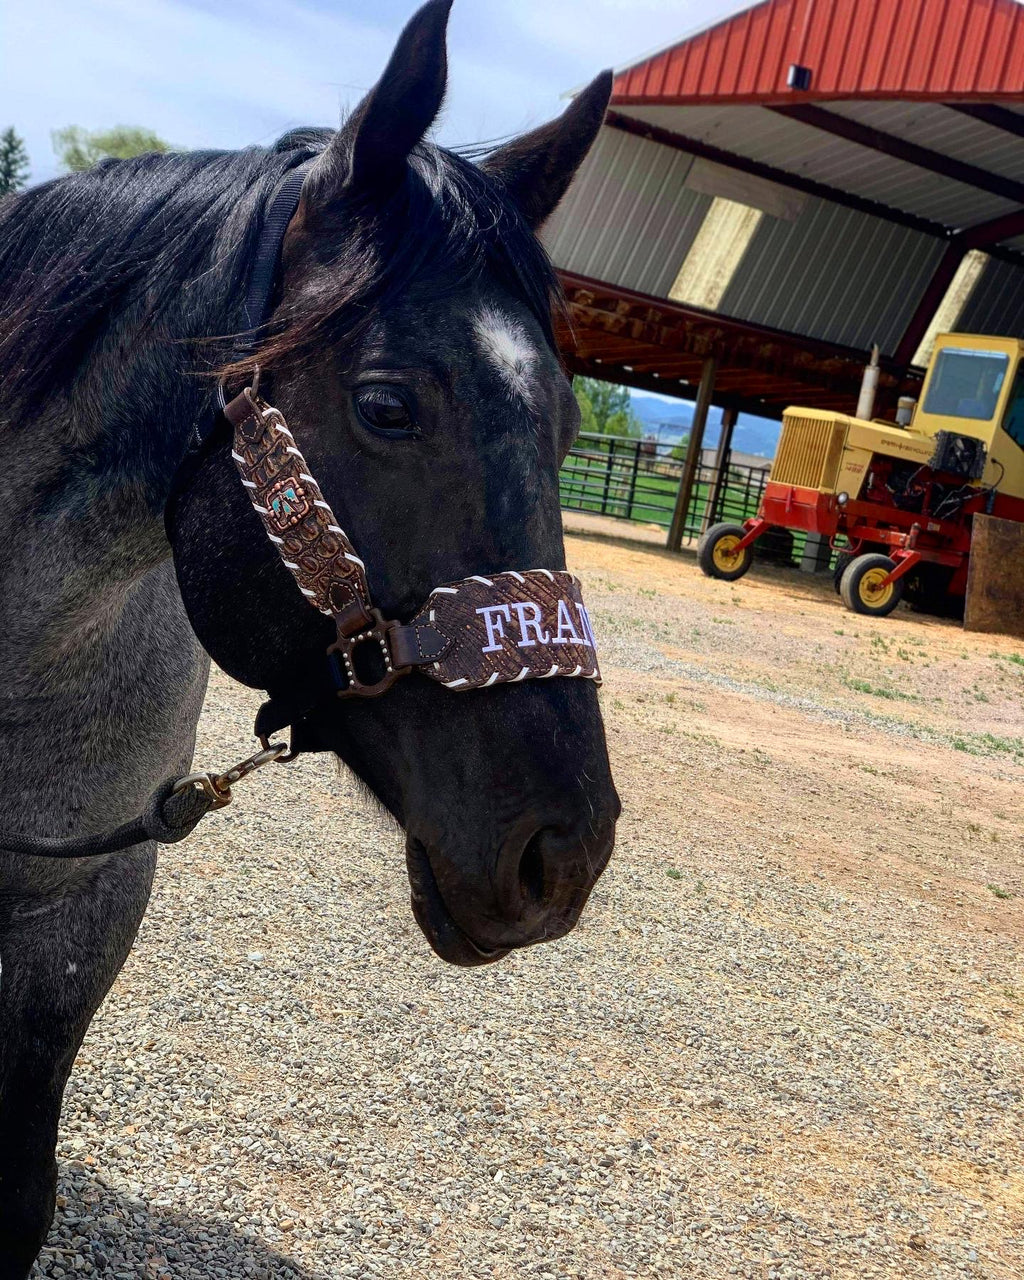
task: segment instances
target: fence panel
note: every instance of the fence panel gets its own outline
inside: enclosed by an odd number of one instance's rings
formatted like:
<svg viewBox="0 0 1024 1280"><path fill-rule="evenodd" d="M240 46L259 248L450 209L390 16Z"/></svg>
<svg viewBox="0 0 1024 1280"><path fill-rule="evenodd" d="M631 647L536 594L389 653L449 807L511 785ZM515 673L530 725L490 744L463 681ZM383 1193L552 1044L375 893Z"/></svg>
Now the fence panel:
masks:
<svg viewBox="0 0 1024 1280"><path fill-rule="evenodd" d="M655 524L669 528L682 475L685 446L636 439L586 433L579 437L559 473L562 507ZM713 512L707 512L718 471L702 460L696 475L692 498L684 523L684 536L695 541L705 524L720 521L740 522L757 513L768 475L768 469L730 463ZM774 558L791 559L803 538L778 529L762 538L761 550Z"/></svg>

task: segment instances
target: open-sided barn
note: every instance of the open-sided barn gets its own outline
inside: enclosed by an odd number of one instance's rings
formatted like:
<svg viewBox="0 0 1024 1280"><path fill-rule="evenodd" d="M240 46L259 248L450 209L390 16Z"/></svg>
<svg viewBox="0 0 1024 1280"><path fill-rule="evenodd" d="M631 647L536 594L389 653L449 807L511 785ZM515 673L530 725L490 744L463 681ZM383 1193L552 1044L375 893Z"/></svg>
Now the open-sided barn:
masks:
<svg viewBox="0 0 1024 1280"><path fill-rule="evenodd" d="M915 392L934 332L944 329L1010 334L1024 333L1024 6L1013 0L766 0L624 67L616 75L611 109L598 143L546 234L567 290L573 330L565 345L574 371L651 390L697 398L696 448L708 402L776 416L790 403L852 410L871 345L881 348L880 408L893 409L898 394Z"/></svg>

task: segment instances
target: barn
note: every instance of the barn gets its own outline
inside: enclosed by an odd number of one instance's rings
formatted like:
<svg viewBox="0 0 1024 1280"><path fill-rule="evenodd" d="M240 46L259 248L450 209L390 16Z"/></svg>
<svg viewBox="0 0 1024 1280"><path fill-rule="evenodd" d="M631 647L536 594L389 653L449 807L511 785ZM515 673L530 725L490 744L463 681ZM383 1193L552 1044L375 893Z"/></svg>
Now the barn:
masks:
<svg viewBox="0 0 1024 1280"><path fill-rule="evenodd" d="M564 334L565 355L574 372L697 402L669 546L698 531L709 505L695 500L708 407L724 408L718 470L728 463L730 425L741 410L777 417L788 404L852 410L872 345L880 350L879 411L892 412L899 394L915 394L936 331L1024 334L1024 6L1013 0L765 0L624 66L616 73L610 112L595 147L545 234L567 292L571 329Z"/></svg>

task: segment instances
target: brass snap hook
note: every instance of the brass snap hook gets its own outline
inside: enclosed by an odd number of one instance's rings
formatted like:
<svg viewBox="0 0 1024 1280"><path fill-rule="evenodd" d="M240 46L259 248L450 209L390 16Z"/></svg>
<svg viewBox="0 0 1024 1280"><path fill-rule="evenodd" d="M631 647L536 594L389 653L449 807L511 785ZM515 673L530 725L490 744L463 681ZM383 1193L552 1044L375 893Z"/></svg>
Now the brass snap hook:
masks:
<svg viewBox="0 0 1024 1280"><path fill-rule="evenodd" d="M220 790L217 785L217 779L211 774L207 772L195 772L184 776L175 783L172 789L172 794L179 794L183 792L190 786L198 786L210 800L212 809L223 808L231 802L232 797L230 787L225 791Z"/></svg>
<svg viewBox="0 0 1024 1280"><path fill-rule="evenodd" d="M265 738L261 738L262 749L223 773L216 775L206 772L196 772L188 774L177 781L172 790L172 794L179 794L190 786L198 786L210 800L212 809L223 808L232 801L232 786L269 762L295 758L284 743L271 743Z"/></svg>

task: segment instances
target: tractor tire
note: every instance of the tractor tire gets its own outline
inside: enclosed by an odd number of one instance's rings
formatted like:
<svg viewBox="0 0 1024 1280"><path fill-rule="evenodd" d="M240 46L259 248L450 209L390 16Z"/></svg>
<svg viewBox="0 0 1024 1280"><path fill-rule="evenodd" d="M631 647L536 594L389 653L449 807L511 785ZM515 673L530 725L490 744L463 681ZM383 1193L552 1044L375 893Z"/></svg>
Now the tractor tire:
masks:
<svg viewBox="0 0 1024 1280"><path fill-rule="evenodd" d="M748 546L739 552L734 551L735 546L747 533L742 525L730 523L720 523L710 527L701 537L698 543L697 556L699 567L706 576L726 581L733 581L743 576L749 569L753 560L752 546Z"/></svg>
<svg viewBox="0 0 1024 1280"><path fill-rule="evenodd" d="M883 617L892 613L903 597L903 583L902 578L881 587L881 582L895 567L894 562L887 556L879 554L864 554L854 558L846 568L841 580L840 595L847 608L854 612L870 616Z"/></svg>
<svg viewBox="0 0 1024 1280"><path fill-rule="evenodd" d="M846 569L858 555L871 553L885 555L884 544L878 544L864 543L858 552L845 551L838 551L833 573L833 583L836 594L841 594L841 581Z"/></svg>

